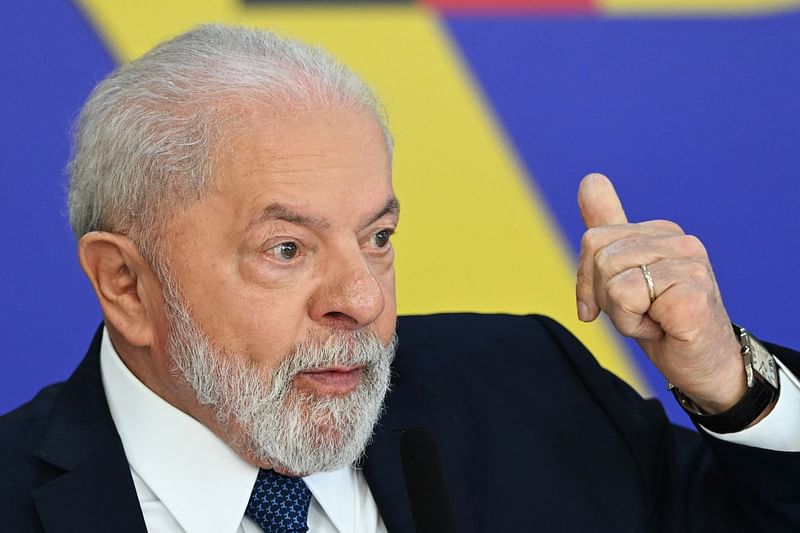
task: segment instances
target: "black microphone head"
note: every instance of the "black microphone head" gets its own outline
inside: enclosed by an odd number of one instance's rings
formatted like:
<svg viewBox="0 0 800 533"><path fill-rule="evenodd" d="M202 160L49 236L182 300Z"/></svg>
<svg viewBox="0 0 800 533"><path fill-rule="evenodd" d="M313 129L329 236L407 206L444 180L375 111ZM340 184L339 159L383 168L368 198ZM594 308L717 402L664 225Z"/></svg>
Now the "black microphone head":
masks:
<svg viewBox="0 0 800 533"><path fill-rule="evenodd" d="M412 515L417 533L451 533L456 531L449 499L447 493L437 446L432 433L427 428L413 428L403 430L400 449L403 472Z"/></svg>

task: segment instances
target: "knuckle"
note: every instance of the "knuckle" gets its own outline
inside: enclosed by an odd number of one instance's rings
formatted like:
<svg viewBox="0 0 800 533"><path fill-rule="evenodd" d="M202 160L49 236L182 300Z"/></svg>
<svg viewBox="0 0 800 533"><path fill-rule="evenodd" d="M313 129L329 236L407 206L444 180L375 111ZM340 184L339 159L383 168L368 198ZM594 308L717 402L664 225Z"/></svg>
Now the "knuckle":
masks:
<svg viewBox="0 0 800 533"><path fill-rule="evenodd" d="M640 245L640 239L635 236L628 236L609 243L597 250L595 254L595 264L600 271L610 274L614 274L620 271L625 261L625 256L629 254L635 248Z"/></svg>
<svg viewBox="0 0 800 533"><path fill-rule="evenodd" d="M598 245L599 238L602 228L589 228L583 233L580 244L582 250L590 257L593 255L595 249Z"/></svg>
<svg viewBox="0 0 800 533"><path fill-rule="evenodd" d="M705 246L699 238L693 235L683 235L679 237L679 246L682 251L691 257L703 258L707 258L707 252Z"/></svg>
<svg viewBox="0 0 800 533"><path fill-rule="evenodd" d="M679 235L684 233L682 227L673 221L662 219L650 221L651 225L656 229L666 233Z"/></svg>
<svg viewBox="0 0 800 533"><path fill-rule="evenodd" d="M603 271L607 271L611 265L613 260L614 253L611 247L606 246L600 249L595 253L594 258L594 263L599 270Z"/></svg>
<svg viewBox="0 0 800 533"><path fill-rule="evenodd" d="M627 292L626 284L622 276L618 275L608 280L606 284L606 292L609 299L617 305L623 306L625 297Z"/></svg>

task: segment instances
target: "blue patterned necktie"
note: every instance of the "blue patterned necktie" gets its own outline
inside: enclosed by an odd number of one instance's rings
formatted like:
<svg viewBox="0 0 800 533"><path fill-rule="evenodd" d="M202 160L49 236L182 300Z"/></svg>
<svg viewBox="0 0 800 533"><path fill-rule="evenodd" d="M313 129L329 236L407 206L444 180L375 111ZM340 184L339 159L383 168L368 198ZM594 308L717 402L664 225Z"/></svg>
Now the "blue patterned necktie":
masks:
<svg viewBox="0 0 800 533"><path fill-rule="evenodd" d="M307 521L308 511L311 498L311 493L301 478L285 476L270 470L260 469L245 514L267 533L299 533L308 531Z"/></svg>

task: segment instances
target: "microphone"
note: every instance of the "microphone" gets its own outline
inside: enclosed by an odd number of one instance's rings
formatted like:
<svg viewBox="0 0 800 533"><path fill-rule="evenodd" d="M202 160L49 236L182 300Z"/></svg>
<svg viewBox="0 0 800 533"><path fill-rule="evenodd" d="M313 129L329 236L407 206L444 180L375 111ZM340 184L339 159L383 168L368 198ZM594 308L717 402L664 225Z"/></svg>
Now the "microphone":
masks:
<svg viewBox="0 0 800 533"><path fill-rule="evenodd" d="M451 507L447 493L437 447L432 433L424 428L413 428L402 431L400 447L401 462L416 533L455 533L456 529Z"/></svg>

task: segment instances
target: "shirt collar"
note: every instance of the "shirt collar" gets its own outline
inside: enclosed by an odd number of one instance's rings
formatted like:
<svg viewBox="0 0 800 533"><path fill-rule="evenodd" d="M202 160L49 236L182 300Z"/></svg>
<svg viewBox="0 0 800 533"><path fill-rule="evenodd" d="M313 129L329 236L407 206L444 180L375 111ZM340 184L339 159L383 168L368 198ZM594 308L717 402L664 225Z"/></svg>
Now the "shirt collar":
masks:
<svg viewBox="0 0 800 533"><path fill-rule="evenodd" d="M181 526L186 531L215 533L236 531L242 520L259 469L244 461L223 441L201 423L164 400L144 385L122 362L104 328L100 354L102 379L112 417L118 431L130 466L144 481ZM355 469L346 467L335 471L307 476L304 480L323 511L339 531L352 531L353 511L356 497Z"/></svg>

